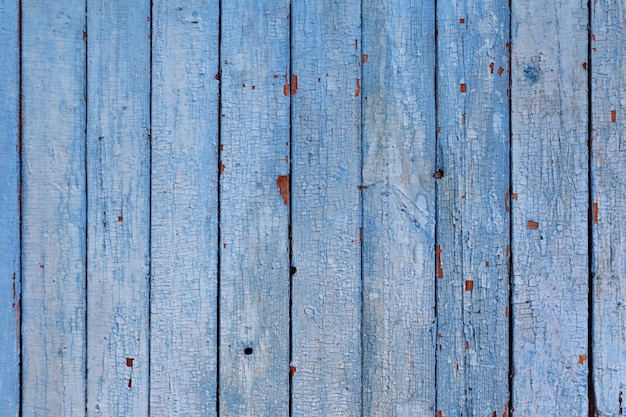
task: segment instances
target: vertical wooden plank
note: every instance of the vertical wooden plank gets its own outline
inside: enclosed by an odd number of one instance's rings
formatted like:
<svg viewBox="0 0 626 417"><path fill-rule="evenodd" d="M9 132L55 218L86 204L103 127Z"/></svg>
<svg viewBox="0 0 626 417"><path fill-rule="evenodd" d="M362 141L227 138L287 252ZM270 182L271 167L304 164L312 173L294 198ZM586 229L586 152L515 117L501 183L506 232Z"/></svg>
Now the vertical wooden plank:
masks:
<svg viewBox="0 0 626 417"><path fill-rule="evenodd" d="M513 263L514 284L513 295L513 361L514 365L513 408L518 415L585 415L588 411L588 345L588 151L586 145L588 129L587 63L588 11L586 1L554 1L548 8L544 1L533 0L526 2L512 2L512 111Z"/></svg>
<svg viewBox="0 0 626 417"><path fill-rule="evenodd" d="M20 282L20 244L19 207L18 203L20 174L18 119L20 86L19 82L20 60L18 37L19 33L19 17L18 2L3 0L0 4L0 83L0 153L0 227L0 353L0 416L17 416L20 402L19 370L20 328L19 318Z"/></svg>
<svg viewBox="0 0 626 417"><path fill-rule="evenodd" d="M148 339L149 281L150 171L150 145L149 140L150 118L150 1L126 2L122 0L88 1L88 126L87 133L88 227L88 414L95 416L125 415L146 416L148 412L149 370Z"/></svg>
<svg viewBox="0 0 626 417"><path fill-rule="evenodd" d="M292 63L293 79L297 79L297 91L292 91L292 176L292 258L295 271L292 284L292 388L292 412L293 416L332 415L350 416L361 414L361 253L360 246L361 208L360 200L361 176L361 48L361 3L357 0L342 2L299 1L292 4Z"/></svg>
<svg viewBox="0 0 626 417"><path fill-rule="evenodd" d="M23 164L22 228L23 234L23 313L22 339L23 416L79 416L85 413L85 299L86 248L85 243L86 212L85 155L85 44L84 39L85 1L56 2L23 0L22 7L23 146L22 150Z"/></svg>
<svg viewBox="0 0 626 417"><path fill-rule="evenodd" d="M477 416L506 415L509 405L509 278L508 269L510 236L509 199L509 103L508 99L509 69L509 9L507 0L475 0L469 1L438 2L437 11L438 33L437 82L439 178L438 182L437 263L437 407L443 416Z"/></svg>
<svg viewBox="0 0 626 417"><path fill-rule="evenodd" d="M432 2L417 0L396 1L366 0L363 4L363 80L362 84L363 112L363 317L363 416L410 416L435 414L435 365L434 324L435 284L433 273L435 218L435 179L431 176L435 170L435 94L434 90L435 48L435 16Z"/></svg>
<svg viewBox="0 0 626 417"><path fill-rule="evenodd" d="M288 416L289 390L289 254L288 250L289 198L289 87L286 83L289 72L289 4L288 0L279 0L255 3L241 0L222 2L221 21L221 80L220 247L220 311L219 414L225 416Z"/></svg>
<svg viewBox="0 0 626 417"><path fill-rule="evenodd" d="M150 412L155 415L172 416L215 416L217 367L217 292L217 131L218 109L218 59L219 1L170 1L160 0L153 3L152 111L152 179L151 244L152 264L150 358Z"/></svg>
<svg viewBox="0 0 626 417"><path fill-rule="evenodd" d="M595 396L598 416L618 416L623 414L623 402L626 389L626 286L624 279L626 272L626 228L625 224L626 190L626 146L622 149L626 135L626 53L623 48L626 43L626 4L622 1L593 1L591 47L592 60L590 68L592 72L592 209L593 251L592 266L593 278L593 375Z"/></svg>

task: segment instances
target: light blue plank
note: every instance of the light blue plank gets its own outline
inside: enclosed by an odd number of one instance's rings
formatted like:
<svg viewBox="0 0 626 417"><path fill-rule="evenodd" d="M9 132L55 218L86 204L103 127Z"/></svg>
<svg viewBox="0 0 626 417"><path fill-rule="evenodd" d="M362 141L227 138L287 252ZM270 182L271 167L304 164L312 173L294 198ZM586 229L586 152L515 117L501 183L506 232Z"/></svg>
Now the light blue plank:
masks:
<svg viewBox="0 0 626 417"><path fill-rule="evenodd" d="M394 1L366 0L363 4L363 80L362 87L363 109L363 292L363 365L363 416L426 416L435 414L435 325L434 321L435 283L433 272L435 221L435 179L431 176L435 170L435 96L434 92L435 46L435 20L433 3L419 0Z"/></svg>
<svg viewBox="0 0 626 417"><path fill-rule="evenodd" d="M292 416L349 416L361 414L361 248L360 239L361 217L360 189L361 183L361 48L361 3L356 0L337 2L295 1L292 5L292 70L298 81L298 90L292 97L292 202L292 224L293 266L296 270L292 285L292 364L295 373L292 380Z"/></svg>
<svg viewBox="0 0 626 417"><path fill-rule="evenodd" d="M96 0L88 2L88 118L87 141L88 213L88 365L87 413L93 416L148 416L149 371L148 332L149 290L150 166L150 21L150 1Z"/></svg>
<svg viewBox="0 0 626 417"><path fill-rule="evenodd" d="M287 416L289 399L289 244L288 238L289 212L288 178L289 172L289 86L285 87L289 71L289 0L278 0L255 3L241 0L221 2L221 135L220 200L220 314L219 415L224 416Z"/></svg>
<svg viewBox="0 0 626 417"><path fill-rule="evenodd" d="M0 416L17 416L19 410L20 394L19 378L20 308L20 253L19 198L20 164L18 151L19 71L18 18L18 2L2 0L0 4L0 83L0 164L0 228L0 353Z"/></svg>
<svg viewBox="0 0 626 417"><path fill-rule="evenodd" d="M438 37L437 59L438 167L443 173L437 184L438 218L437 227L437 407L443 416L479 416L506 415L509 408L509 276L508 272L510 236L509 229L509 102L507 97L509 84L509 9L507 0L487 0L438 2L437 11Z"/></svg>
<svg viewBox="0 0 626 417"><path fill-rule="evenodd" d="M218 32L219 14L218 1L172 1L158 0L153 4L152 111L152 175L151 246L152 264L150 358L150 413L162 416L215 416L216 404L217 354L217 293L217 155L218 81L214 78L218 71Z"/></svg>
<svg viewBox="0 0 626 417"><path fill-rule="evenodd" d="M568 1L556 0L547 7L543 0L512 3L512 182L514 197L512 210L513 220L513 243L512 248L514 283L513 292L513 407L516 415L587 415L588 411L588 211L588 161L587 136L588 106L586 65L588 10L586 1Z"/></svg>
<svg viewBox="0 0 626 417"><path fill-rule="evenodd" d="M623 149L626 136L626 53L623 48L626 43L626 4L619 0L593 2L591 29L592 33L592 58L590 68L592 72L592 220L593 240L592 244L593 300L593 377L597 411L598 416L622 416L626 387L626 258L626 179L626 155Z"/></svg>
<svg viewBox="0 0 626 417"><path fill-rule="evenodd" d="M79 416L85 414L85 326L86 244L85 121L85 1L54 2L24 0L22 4L22 71L23 81L22 118L23 122L22 173L23 288L22 365L23 392L22 406L23 416Z"/></svg>

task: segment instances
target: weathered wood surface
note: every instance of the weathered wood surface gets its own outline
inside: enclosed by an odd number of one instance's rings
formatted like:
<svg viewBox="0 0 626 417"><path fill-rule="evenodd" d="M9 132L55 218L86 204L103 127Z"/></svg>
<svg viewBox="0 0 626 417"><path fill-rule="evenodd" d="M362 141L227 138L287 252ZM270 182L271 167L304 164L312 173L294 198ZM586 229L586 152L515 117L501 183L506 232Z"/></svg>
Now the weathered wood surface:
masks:
<svg viewBox="0 0 626 417"><path fill-rule="evenodd" d="M433 3L425 1L392 1L368 0L363 3L362 77L363 131L363 318L363 416L426 416L435 414L435 309L435 282L433 276L435 213L434 173L435 169L435 98L434 89L435 49L435 24Z"/></svg>
<svg viewBox="0 0 626 417"><path fill-rule="evenodd" d="M516 415L586 415L588 411L588 152L587 38L588 10L585 1L555 1L547 8L545 1L532 1L523 3L512 2L512 141L513 289L513 407Z"/></svg>
<svg viewBox="0 0 626 417"><path fill-rule="evenodd" d="M80 416L85 414L86 354L86 189L85 166L85 5L83 1L56 2L23 0L22 5L22 252L23 278L22 339L22 415L27 416Z"/></svg>
<svg viewBox="0 0 626 417"><path fill-rule="evenodd" d="M0 353L0 416L16 416L19 411L19 385L20 365L19 361L20 341L20 291L21 287L20 256L20 211L19 201L20 169L18 128L19 96L20 91L19 68L20 57L18 33L18 18L19 14L18 3L13 1L0 1L0 77L0 159Z"/></svg>
<svg viewBox="0 0 626 417"><path fill-rule="evenodd" d="M148 416L149 377L150 187L150 86L151 9L149 1L106 0L102 1L88 1L87 39L88 43L87 107L88 267L87 354L88 358L87 411L90 416Z"/></svg>
<svg viewBox="0 0 626 417"><path fill-rule="evenodd" d="M218 215L217 208L218 143L218 65L219 13L218 1L178 1L160 0L153 3L152 28L152 91L151 242L150 389L150 414L164 416L211 416L216 414L217 384L217 240Z"/></svg>
<svg viewBox="0 0 626 417"><path fill-rule="evenodd" d="M359 1L325 2L311 0L294 2L292 6L292 156L292 259L295 270L292 279L292 416L326 415L331 416L346 416L359 415L362 409L361 392L361 255L360 232L362 211L360 198L361 174L361 10Z"/></svg>
<svg viewBox="0 0 626 417"><path fill-rule="evenodd" d="M592 6L591 41L592 100L591 141L592 146L591 169L592 195L591 207L593 236L592 247L593 301L593 335L593 380L598 417L623 415L623 401L626 388L626 285L624 281L626 256L626 228L625 224L626 202L626 156L622 148L626 134L626 46L626 4L622 1L595 1Z"/></svg>
<svg viewBox="0 0 626 417"><path fill-rule="evenodd" d="M437 234L436 238L437 268L437 409L445 416L486 416L506 414L509 406L509 317L509 281L508 266L510 235L509 230L509 104L508 100L509 68L509 9L507 0L442 1L437 4L437 169L441 177L437 182Z"/></svg>
<svg viewBox="0 0 626 417"><path fill-rule="evenodd" d="M289 100L289 2L285 0L255 2L235 1L222 2L220 59L221 63L220 197L220 305L219 414L223 416L287 416L289 412L289 161L290 138Z"/></svg>

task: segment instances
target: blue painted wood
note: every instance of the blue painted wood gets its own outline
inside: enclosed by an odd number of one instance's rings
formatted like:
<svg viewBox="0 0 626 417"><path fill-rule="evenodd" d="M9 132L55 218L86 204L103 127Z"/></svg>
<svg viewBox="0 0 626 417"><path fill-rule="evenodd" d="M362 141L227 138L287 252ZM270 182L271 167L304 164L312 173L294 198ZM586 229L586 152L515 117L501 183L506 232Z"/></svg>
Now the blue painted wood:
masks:
<svg viewBox="0 0 626 417"><path fill-rule="evenodd" d="M414 0L400 1L367 0L363 4L362 102L363 106L363 341L363 416L410 416L435 414L435 332L434 319L435 283L433 272L435 225L435 179L431 176L435 171L435 96L434 92L435 46L435 12L432 2Z"/></svg>
<svg viewBox="0 0 626 417"><path fill-rule="evenodd" d="M289 141L289 0L257 2L234 0L221 3L221 42L220 49L221 71L220 236L220 321L219 412L220 416L288 416L289 406Z"/></svg>
<svg viewBox="0 0 626 417"><path fill-rule="evenodd" d="M299 86L292 96L292 227L293 267L297 269L292 279L292 368L295 373L292 379L292 416L327 415L348 416L361 414L361 291L361 203L360 198L361 178L361 17L360 1L350 0L343 2L300 1L292 3L292 72Z"/></svg>
<svg viewBox="0 0 626 417"><path fill-rule="evenodd" d="M507 0L491 0L455 1L437 3L438 45L437 88L438 166L444 176L437 181L437 373L437 407L444 416L477 416L506 415L509 408L509 317L509 183L509 56L508 49L510 16Z"/></svg>
<svg viewBox="0 0 626 417"><path fill-rule="evenodd" d="M592 251L593 295L593 378L597 412L598 416L619 416L623 414L623 400L626 389L626 286L624 282L626 254L626 229L624 225L626 201L626 182L624 178L626 166L626 158L622 149L626 135L626 54L624 47L626 40L626 4L622 1L592 2L591 40L592 104L592 157L591 161L592 197L592 228L593 232Z"/></svg>
<svg viewBox="0 0 626 417"><path fill-rule="evenodd" d="M19 360L20 344L20 267L19 184L20 178L19 141L18 133L19 129L18 113L19 109L19 75L18 2L2 0L0 4L0 86L0 168L0 233L0 353L0 416L17 416L19 410L20 394L19 376L20 372Z"/></svg>
<svg viewBox="0 0 626 417"><path fill-rule="evenodd" d="M588 411L588 190L588 150L586 145L588 115L587 66L588 9L585 1L555 1L547 8L545 2L532 0L524 3L512 2L512 124L513 244L512 248L514 281L513 294L513 407L516 415L587 415Z"/></svg>
<svg viewBox="0 0 626 417"><path fill-rule="evenodd" d="M148 339L149 335L150 193L150 8L150 1L126 2L122 0L88 1L88 81L87 170L88 192L88 364L87 411L90 416L132 415L138 417L148 415L149 369Z"/></svg>
<svg viewBox="0 0 626 417"><path fill-rule="evenodd" d="M85 414L85 351L86 347L85 320L86 251L85 112L85 5L83 1L56 2L23 0L22 4L22 142L22 266L23 270L22 361L22 416L80 416Z"/></svg>
<svg viewBox="0 0 626 417"><path fill-rule="evenodd" d="M218 82L215 76L218 72L218 56L219 6L217 1L161 1L153 2L152 94L151 245L152 267L150 333L150 411L152 415L173 416L210 416L216 414L217 348L217 156Z"/></svg>

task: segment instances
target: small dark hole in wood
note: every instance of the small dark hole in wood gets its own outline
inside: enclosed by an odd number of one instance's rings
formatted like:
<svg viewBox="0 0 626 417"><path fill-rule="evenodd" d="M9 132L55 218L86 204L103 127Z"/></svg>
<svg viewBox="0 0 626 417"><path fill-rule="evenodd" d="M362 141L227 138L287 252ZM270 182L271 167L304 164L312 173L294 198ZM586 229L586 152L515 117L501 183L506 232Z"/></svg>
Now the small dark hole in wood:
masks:
<svg viewBox="0 0 626 417"><path fill-rule="evenodd" d="M249 347L244 349L244 353L247 355L249 355L253 353L253 349Z"/></svg>

